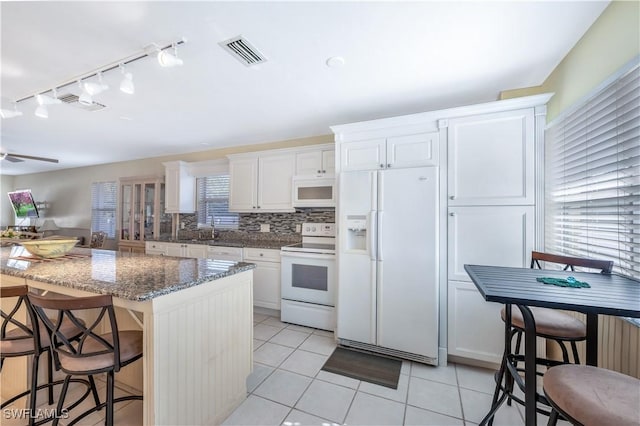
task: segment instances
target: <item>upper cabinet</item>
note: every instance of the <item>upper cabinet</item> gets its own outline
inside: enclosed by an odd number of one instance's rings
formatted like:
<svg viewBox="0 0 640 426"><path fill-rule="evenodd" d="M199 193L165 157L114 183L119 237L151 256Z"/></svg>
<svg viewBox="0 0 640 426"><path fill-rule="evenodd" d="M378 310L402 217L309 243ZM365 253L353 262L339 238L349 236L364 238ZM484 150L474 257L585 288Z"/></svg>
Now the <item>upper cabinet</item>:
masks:
<svg viewBox="0 0 640 426"><path fill-rule="evenodd" d="M438 146L439 136L438 132L429 132L406 135L394 136L341 143L341 171L373 170L377 169L434 166L438 166Z"/></svg>
<svg viewBox="0 0 640 426"><path fill-rule="evenodd" d="M168 213L193 213L195 210L195 178L189 174L187 168L188 164L181 161L164 162L165 169L165 176L166 200L165 211Z"/></svg>
<svg viewBox="0 0 640 426"><path fill-rule="evenodd" d="M230 184L229 211L240 212L294 212L292 201L292 179L295 173L296 155L292 152L264 152L260 153L229 155Z"/></svg>
<svg viewBox="0 0 640 426"><path fill-rule="evenodd" d="M333 177L335 170L335 151L332 146L330 149L322 149L310 151L298 152L296 155L296 170L295 175L300 176L311 176L324 177L328 176Z"/></svg>
<svg viewBox="0 0 640 426"><path fill-rule="evenodd" d="M450 206L481 205L533 205L535 200L535 151L534 108L516 110L478 115L448 120L448 194Z"/></svg>

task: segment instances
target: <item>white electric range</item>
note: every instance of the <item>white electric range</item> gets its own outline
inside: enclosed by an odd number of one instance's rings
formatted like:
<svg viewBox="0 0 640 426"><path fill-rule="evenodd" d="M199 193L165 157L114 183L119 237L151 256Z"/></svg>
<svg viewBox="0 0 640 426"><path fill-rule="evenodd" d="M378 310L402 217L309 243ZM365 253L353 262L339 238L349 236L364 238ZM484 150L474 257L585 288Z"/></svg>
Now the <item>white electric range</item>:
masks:
<svg viewBox="0 0 640 426"><path fill-rule="evenodd" d="M303 223L302 228L302 243L281 247L281 321L290 323L333 331L335 327L335 300L336 294L335 241L336 229L334 223Z"/></svg>

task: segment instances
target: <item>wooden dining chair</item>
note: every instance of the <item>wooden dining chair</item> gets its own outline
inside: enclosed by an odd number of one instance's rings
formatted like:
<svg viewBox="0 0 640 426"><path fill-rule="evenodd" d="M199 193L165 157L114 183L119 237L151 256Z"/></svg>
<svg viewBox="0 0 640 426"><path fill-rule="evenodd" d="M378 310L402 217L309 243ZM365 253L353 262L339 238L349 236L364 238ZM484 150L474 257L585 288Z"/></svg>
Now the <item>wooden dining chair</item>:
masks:
<svg viewBox="0 0 640 426"><path fill-rule="evenodd" d="M31 356L31 383L29 389L9 398L3 402L0 408L4 408L29 394L29 425L35 425L51 421L50 417L37 420L37 392L42 389L47 388L49 405L54 403L53 387L64 383L60 380L53 381L53 361L51 357L51 340L47 328L38 322L31 304L28 298L29 293L27 285L0 287L0 299L10 300L11 308L6 310L0 309L2 320L0 328L0 372L6 359L25 356ZM59 329L59 333L69 341L73 341L81 335L81 330L73 323L66 320L58 324L54 319L48 319ZM89 376L88 380L72 379L73 382L83 383L87 388L84 394L66 409L71 409L79 404L92 392L96 403L100 403L93 378ZM47 353L47 382L38 386L38 374L40 355ZM19 318L24 315L27 319L26 321ZM36 328L34 324L39 324Z"/></svg>
<svg viewBox="0 0 640 426"><path fill-rule="evenodd" d="M133 399L141 400L142 396L137 395L114 398L114 375L123 367L142 357L143 335L141 331L119 331L111 295L102 295L77 298L55 299L30 294L29 299L39 320L44 324L51 334L52 346L56 368L66 373L57 411L61 410L67 393L69 381L73 375L90 376L106 372L107 380L107 396L106 401L74 417L74 420L66 425L73 425L91 413L106 407L105 424L111 426L114 420L114 403ZM64 334L58 324L67 319L82 331L77 342L70 341ZM80 312L88 313L95 320L87 325L76 316ZM45 309L57 311L57 322L55 323L46 315ZM110 328L110 332L100 334L96 331L102 327L103 318ZM56 426L59 419L55 418L52 425Z"/></svg>
<svg viewBox="0 0 640 426"><path fill-rule="evenodd" d="M543 377L543 391L552 408L548 425L555 426L557 422L559 415L575 425L596 426L605 425L628 426L640 426L640 380L630 376L602 368L581 365L567 364L550 368Z"/></svg>

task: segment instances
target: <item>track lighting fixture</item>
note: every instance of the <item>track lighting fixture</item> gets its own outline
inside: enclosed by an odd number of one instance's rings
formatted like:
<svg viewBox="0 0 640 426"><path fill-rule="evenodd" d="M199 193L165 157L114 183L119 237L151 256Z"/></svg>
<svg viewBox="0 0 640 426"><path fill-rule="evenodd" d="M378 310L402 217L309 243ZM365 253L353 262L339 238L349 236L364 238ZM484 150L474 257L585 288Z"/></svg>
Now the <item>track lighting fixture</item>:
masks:
<svg viewBox="0 0 640 426"><path fill-rule="evenodd" d="M111 63L89 73L83 74L47 90L15 100L14 110L0 108L0 115L3 119L21 116L22 112L17 109L17 103L33 98L37 101L38 105L35 111L35 115L42 118L48 118L48 105L63 103L57 97L56 90L77 83L81 91L77 101L85 106L94 105L93 96L108 90L109 86L103 81L102 73L116 69L120 69L123 77L119 87L122 92L129 94L134 94L135 90L132 73L126 71L124 67L131 63L150 56L156 56L160 65L164 67L179 66L183 64L183 60L177 57L177 46L187 41L183 38L162 48L156 44L147 45L144 51ZM53 92L53 97L45 95L49 91ZM97 81L87 81L93 77L97 77Z"/></svg>
<svg viewBox="0 0 640 426"><path fill-rule="evenodd" d="M35 116L42 118L48 118L48 112L47 105L53 105L62 103L62 101L57 98L57 92L55 88L52 91L53 96L48 96L43 94L39 94L35 96L38 106L35 111Z"/></svg>
<svg viewBox="0 0 640 426"><path fill-rule="evenodd" d="M124 77L120 84L120 90L125 93L128 94L134 94L135 90L135 87L132 78L132 74L125 71L125 67L121 63L120 68L122 73Z"/></svg>
<svg viewBox="0 0 640 426"><path fill-rule="evenodd" d="M183 65L183 60L177 57L177 46L175 43L172 47L174 52L172 54L166 50L159 50L157 57L159 64L163 67L170 67L179 66Z"/></svg>
<svg viewBox="0 0 640 426"><path fill-rule="evenodd" d="M14 103L14 107L13 110L7 109L0 109L0 117L3 119L18 117L23 115L22 111L17 110L17 103Z"/></svg>

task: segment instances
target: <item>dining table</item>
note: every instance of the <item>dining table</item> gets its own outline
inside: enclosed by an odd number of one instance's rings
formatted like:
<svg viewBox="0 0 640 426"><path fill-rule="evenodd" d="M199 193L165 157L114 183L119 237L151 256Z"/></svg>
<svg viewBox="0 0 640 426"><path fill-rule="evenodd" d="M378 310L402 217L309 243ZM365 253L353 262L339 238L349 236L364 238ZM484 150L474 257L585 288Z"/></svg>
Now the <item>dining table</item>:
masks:
<svg viewBox="0 0 640 426"><path fill-rule="evenodd" d="M523 314L525 334L524 374L525 388L525 426L533 426L537 425L536 398L536 342L535 321L529 307L541 307L586 313L586 365L598 366L598 314L623 317L640 318L640 280L616 274L606 274L590 272L582 272L483 265L464 265L465 270L483 297L485 301L517 306ZM567 280L570 276L581 282L586 282L589 287L565 287L539 282L536 278L551 278ZM495 411L492 405L490 412Z"/></svg>

